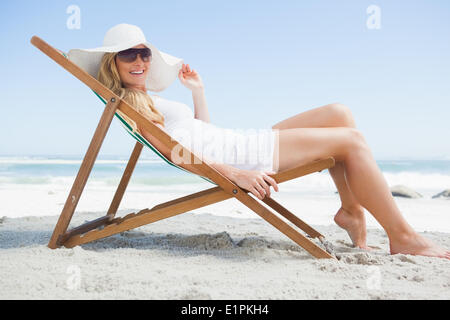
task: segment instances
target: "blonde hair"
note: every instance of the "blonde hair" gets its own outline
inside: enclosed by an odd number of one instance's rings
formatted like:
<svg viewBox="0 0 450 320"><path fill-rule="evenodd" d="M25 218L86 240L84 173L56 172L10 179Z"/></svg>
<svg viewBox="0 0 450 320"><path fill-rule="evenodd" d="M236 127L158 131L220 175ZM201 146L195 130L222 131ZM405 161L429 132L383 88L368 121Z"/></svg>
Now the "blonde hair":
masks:
<svg viewBox="0 0 450 320"><path fill-rule="evenodd" d="M112 91L122 99L129 103L134 109L149 120L164 126L164 116L155 108L154 103L150 96L146 93L137 89L127 88L124 87L120 78L115 59L117 53L105 53L102 58L100 67L97 78L99 82L100 82ZM117 111L120 116L124 118L132 128L135 131L139 132L136 122L131 119L118 109Z"/></svg>

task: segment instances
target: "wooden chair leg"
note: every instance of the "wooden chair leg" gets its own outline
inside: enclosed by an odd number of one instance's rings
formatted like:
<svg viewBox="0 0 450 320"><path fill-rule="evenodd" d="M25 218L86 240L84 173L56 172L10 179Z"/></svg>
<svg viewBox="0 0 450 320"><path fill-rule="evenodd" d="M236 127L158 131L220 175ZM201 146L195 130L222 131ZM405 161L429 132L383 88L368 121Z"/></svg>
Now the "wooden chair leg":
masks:
<svg viewBox="0 0 450 320"><path fill-rule="evenodd" d="M67 239L76 235L85 233L95 229L99 227L107 225L108 223L114 219L114 216L110 215L106 215L99 218L89 222L83 224L70 230L59 236L57 244L58 246L62 246Z"/></svg>
<svg viewBox="0 0 450 320"><path fill-rule="evenodd" d="M234 197L265 220L296 243L302 247L307 251L313 256L317 258L328 258L334 259L334 257L325 250L304 236L260 203L245 192L241 192Z"/></svg>
<svg viewBox="0 0 450 320"><path fill-rule="evenodd" d="M72 187L56 225L48 245L48 247L54 249L58 247L58 240L59 236L65 233L69 225L74 212L89 176L99 152L100 149L120 101L113 99L106 104L106 105L97 127L81 165Z"/></svg>
<svg viewBox="0 0 450 320"><path fill-rule="evenodd" d="M109 208L106 214L114 217L118 209L133 172L135 168L137 161L141 153L143 146L140 142L136 142L135 146L129 160L122 177Z"/></svg>
<svg viewBox="0 0 450 320"><path fill-rule="evenodd" d="M319 238L319 240L321 236L323 238L325 237L316 230L306 223L276 201L273 199L269 197L265 197L262 201L268 205L273 209L284 217L302 230L307 233L310 237L315 238Z"/></svg>

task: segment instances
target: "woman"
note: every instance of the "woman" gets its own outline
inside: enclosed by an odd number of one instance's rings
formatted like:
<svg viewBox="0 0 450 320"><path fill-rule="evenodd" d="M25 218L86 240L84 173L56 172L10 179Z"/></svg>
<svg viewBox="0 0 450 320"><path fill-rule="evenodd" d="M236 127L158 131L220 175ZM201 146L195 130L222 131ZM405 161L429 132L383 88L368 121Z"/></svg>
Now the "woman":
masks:
<svg viewBox="0 0 450 320"><path fill-rule="evenodd" d="M357 247L370 250L366 242L366 226L364 214L364 208L368 210L384 228L389 238L391 254L401 253L450 259L450 251L440 247L415 232L403 217L392 196L387 183L377 165L363 136L356 126L349 108L339 103L334 103L301 113L278 123L272 126L273 135L266 140L274 143L269 164L255 166L256 170L243 169L238 166L224 163L209 163L216 169L240 187L246 189L260 199L270 195L270 185L278 192L277 183L267 174L289 169L319 159L331 156L335 158L337 164L328 170L338 190L342 204L334 219L339 226L347 231L353 243ZM171 63L172 70L168 66L166 72L162 72L161 55L167 56L148 43L138 27L123 24L109 29L102 48L70 51L68 56L92 74L97 71L98 80L128 102L142 114L172 136L177 125L193 129L186 124L196 123L214 131L214 125L208 125L209 117L202 80L198 73L172 56L166 59L166 67ZM195 120L172 121L175 117L190 118L189 113L182 104L147 94L147 90L160 91L169 85L172 80L167 78L167 74L176 70L180 82L192 92L195 109ZM170 150L159 144L146 130L140 130L142 135L170 159ZM89 70L90 66L82 55L88 51L98 53L100 58L96 67ZM177 114L169 114L176 109ZM134 37L134 41L128 41Z"/></svg>

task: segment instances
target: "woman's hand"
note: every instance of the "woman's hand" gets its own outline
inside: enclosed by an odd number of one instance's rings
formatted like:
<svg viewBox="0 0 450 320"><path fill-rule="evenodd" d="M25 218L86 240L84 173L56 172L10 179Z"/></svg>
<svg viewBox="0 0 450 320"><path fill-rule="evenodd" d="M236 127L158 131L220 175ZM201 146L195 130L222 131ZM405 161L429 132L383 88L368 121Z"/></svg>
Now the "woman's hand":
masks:
<svg viewBox="0 0 450 320"><path fill-rule="evenodd" d="M178 76L180 80L181 83L186 87L192 91L204 88L204 86L202 80L200 76L194 69L190 69L189 65L182 64L182 67L179 72Z"/></svg>
<svg viewBox="0 0 450 320"><path fill-rule="evenodd" d="M270 186L272 186L277 193L279 191L278 186L275 180L267 174L275 174L275 172L252 171L246 170L239 170L234 172L231 180L241 188L247 190L261 200L266 196L270 197Z"/></svg>

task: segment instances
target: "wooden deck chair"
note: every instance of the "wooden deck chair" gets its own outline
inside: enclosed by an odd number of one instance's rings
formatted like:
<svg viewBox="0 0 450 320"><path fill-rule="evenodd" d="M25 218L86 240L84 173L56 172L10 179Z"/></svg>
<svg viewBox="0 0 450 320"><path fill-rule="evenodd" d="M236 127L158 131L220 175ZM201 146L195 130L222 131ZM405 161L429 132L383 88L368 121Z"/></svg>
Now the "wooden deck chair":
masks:
<svg viewBox="0 0 450 320"><path fill-rule="evenodd" d="M103 238L171 217L228 199L234 198L249 208L316 258L336 258L319 245L298 231L291 225L255 198L249 195L249 191L240 188L208 164L202 161L172 138L164 131L137 112L132 107L54 48L38 37L33 35L31 43L94 91L106 104L94 134L50 239L48 247L53 249L62 246L69 248ZM183 155L188 155L191 161L184 164L184 168L170 161L163 155L143 137L129 129L128 131L137 141L108 210L104 216L68 230L70 222L114 115L118 117L122 124L127 128L127 122L115 111L119 110L142 128L146 130L171 151L177 145ZM167 163L187 172L198 175L216 186L211 188L182 197L121 217L115 216L144 144L150 148ZM335 163L334 158L330 157L271 175L278 184L299 177L333 167ZM262 201L294 225L302 230L311 238L316 238L324 244L324 236L296 216L273 199L266 196Z"/></svg>

